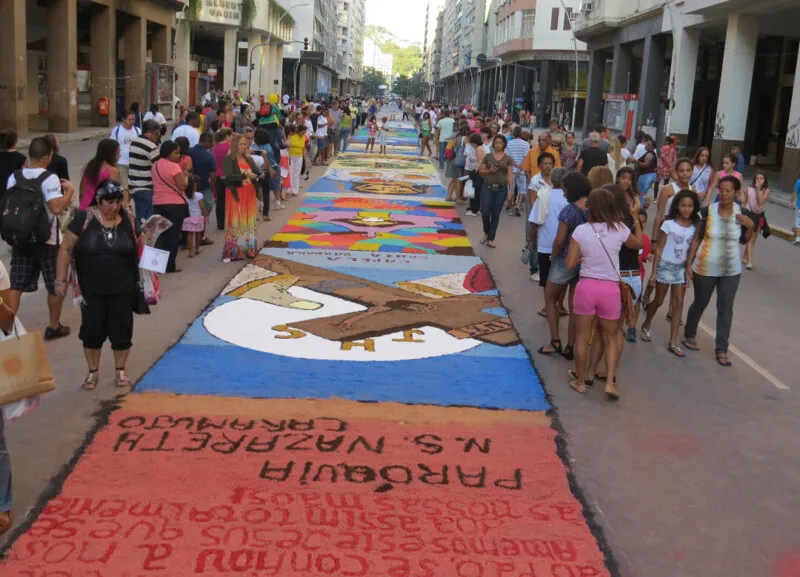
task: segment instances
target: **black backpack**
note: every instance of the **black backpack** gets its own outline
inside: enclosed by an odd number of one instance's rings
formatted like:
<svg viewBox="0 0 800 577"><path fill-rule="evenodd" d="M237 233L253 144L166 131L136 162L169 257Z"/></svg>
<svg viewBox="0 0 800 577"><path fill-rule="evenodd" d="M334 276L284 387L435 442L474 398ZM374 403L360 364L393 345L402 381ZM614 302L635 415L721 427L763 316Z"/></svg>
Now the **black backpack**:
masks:
<svg viewBox="0 0 800 577"><path fill-rule="evenodd" d="M44 181L54 174L46 171L34 179L26 179L21 169L14 173L15 185L7 190L0 203L0 237L10 245L14 247L45 244L49 239L51 234L51 222L47 212L42 187Z"/></svg>

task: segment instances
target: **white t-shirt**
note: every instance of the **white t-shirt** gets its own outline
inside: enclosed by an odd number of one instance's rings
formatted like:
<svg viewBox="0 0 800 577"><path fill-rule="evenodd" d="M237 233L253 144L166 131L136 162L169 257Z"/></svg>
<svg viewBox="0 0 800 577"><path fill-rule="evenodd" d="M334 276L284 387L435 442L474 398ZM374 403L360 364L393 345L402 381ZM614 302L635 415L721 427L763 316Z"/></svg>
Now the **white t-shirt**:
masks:
<svg viewBox="0 0 800 577"><path fill-rule="evenodd" d="M446 117L439 120L436 126L440 131L439 138L439 142L444 142L450 139L453 136L455 120L450 117Z"/></svg>
<svg viewBox="0 0 800 577"><path fill-rule="evenodd" d="M284 94L282 98L282 101L284 105L288 105L290 100L290 98L288 94Z"/></svg>
<svg viewBox="0 0 800 577"><path fill-rule="evenodd" d="M545 254L552 254L553 244L557 235L559 224L559 215L561 211L568 203L566 198L562 189L555 188L551 190L547 218L544 223L538 228L538 252ZM536 215L538 208L539 198L534 204L529 221Z"/></svg>
<svg viewBox="0 0 800 577"><path fill-rule="evenodd" d="M621 155L626 164L631 155L631 153L627 148L623 147L622 147L620 151Z"/></svg>
<svg viewBox="0 0 800 577"><path fill-rule="evenodd" d="M166 120L163 114L159 111L154 114L149 110L143 117L143 121L151 120L155 120L157 122L162 125L166 124Z"/></svg>
<svg viewBox="0 0 800 577"><path fill-rule="evenodd" d="M47 204L50 201L62 197L61 183L57 175L51 174L42 184L42 189L45 202L45 206L48 217L51 223L51 232L50 237L46 244L51 245L56 245L60 234L57 229L58 227L58 221L54 216ZM46 170L42 168L23 168L22 173L25 178L32 179L38 178ZM8 178L6 190L9 190L17 183L13 173Z"/></svg>
<svg viewBox="0 0 800 577"><path fill-rule="evenodd" d="M637 145L633 154L634 159L638 161L639 160L646 154L647 150L646 149L646 145L643 143L641 143Z"/></svg>
<svg viewBox="0 0 800 577"><path fill-rule="evenodd" d="M439 116L436 113L433 109L428 110L432 124L433 125L435 125Z"/></svg>
<svg viewBox="0 0 800 577"><path fill-rule="evenodd" d="M186 137L189 141L190 147L193 147L199 143L200 135L198 130L189 124L185 124L174 128L171 139L174 141L179 137Z"/></svg>
<svg viewBox="0 0 800 577"><path fill-rule="evenodd" d="M123 125L118 125L112 132L110 138L116 140L120 145L120 156L118 164L125 166L129 166L129 161L130 145L132 141L141 135L141 131L135 126L130 129L126 129Z"/></svg>
<svg viewBox="0 0 800 577"><path fill-rule="evenodd" d="M15 330L8 335L0 330L0 342L26 334L26 332L18 317L15 317ZM9 290L11 287L10 278L6 268L2 262L0 262L0 291Z"/></svg>
<svg viewBox="0 0 800 577"><path fill-rule="evenodd" d="M319 116L317 120L317 126L316 135L318 139L322 139L327 138L328 134L327 127L328 123L327 118L323 116Z"/></svg>
<svg viewBox="0 0 800 577"><path fill-rule="evenodd" d="M688 257L688 251L695 234L695 224L687 228L682 226L675 220L666 220L659 229L667 235L666 243L661 258L663 260L675 264L685 264Z"/></svg>
<svg viewBox="0 0 800 577"><path fill-rule="evenodd" d="M195 192L192 198L187 199L188 208L190 217L198 216L202 216L202 212L200 204L204 197L203 193Z"/></svg>

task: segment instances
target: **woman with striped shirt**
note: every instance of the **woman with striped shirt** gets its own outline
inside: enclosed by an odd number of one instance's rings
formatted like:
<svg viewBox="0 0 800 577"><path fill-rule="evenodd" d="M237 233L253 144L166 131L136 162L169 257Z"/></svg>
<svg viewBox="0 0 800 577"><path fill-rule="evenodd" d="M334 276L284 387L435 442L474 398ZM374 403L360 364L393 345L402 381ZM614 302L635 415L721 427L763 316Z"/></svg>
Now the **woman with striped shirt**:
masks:
<svg viewBox="0 0 800 577"><path fill-rule="evenodd" d="M721 366L730 367L731 363L728 356L728 341L732 325L734 300L738 289L742 265L739 253L739 240L742 226L746 228L746 240L753 233L754 222L742 213L741 207L734 202L741 186L740 180L731 174L720 179L718 188L719 200L701 211L701 220L696 227L695 235L690 247L686 264L686 283L694 282L694 301L689 309L686 321L683 344L686 349L699 351L696 336L698 325L715 289L717 293L717 312L715 352L717 361Z"/></svg>

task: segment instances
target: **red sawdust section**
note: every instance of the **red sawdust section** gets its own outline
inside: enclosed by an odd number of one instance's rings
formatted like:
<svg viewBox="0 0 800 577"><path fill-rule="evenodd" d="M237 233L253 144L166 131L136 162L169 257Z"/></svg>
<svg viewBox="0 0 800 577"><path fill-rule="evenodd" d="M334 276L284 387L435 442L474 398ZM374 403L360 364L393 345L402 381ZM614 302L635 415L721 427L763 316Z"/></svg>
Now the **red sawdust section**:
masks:
<svg viewBox="0 0 800 577"><path fill-rule="evenodd" d="M144 395L128 399L98 434L57 495L11 549L0 575L91 577L222 575L463 576L495 575L513 577L608 576L604 558L569 487L564 466L556 452L555 433L544 416L525 412L503 412L328 401L261 401Z"/></svg>

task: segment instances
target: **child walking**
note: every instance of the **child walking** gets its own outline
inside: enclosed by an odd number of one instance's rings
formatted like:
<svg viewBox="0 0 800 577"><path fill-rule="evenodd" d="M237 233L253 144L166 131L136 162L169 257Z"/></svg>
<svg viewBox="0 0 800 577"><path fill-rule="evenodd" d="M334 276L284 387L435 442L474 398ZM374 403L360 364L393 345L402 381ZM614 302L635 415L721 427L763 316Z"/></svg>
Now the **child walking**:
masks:
<svg viewBox="0 0 800 577"><path fill-rule="evenodd" d="M291 195L298 196L300 183L299 182L303 164L303 157L306 146L306 139L305 134L306 130L306 126L301 124L293 128L289 137L289 160L291 187Z"/></svg>
<svg viewBox="0 0 800 577"><path fill-rule="evenodd" d="M208 216L208 212L203 202L204 194L195 191L194 180L192 177L190 189L186 193L189 212L189 217L183 220L182 231L187 233L187 242L190 259L200 253L200 245L205 228L206 220Z"/></svg>
<svg viewBox="0 0 800 577"><path fill-rule="evenodd" d="M387 149L387 142L388 134L390 131L387 124L388 120L388 117L383 117L381 126L379 128L379 142L380 150L379 154L383 155L387 154L386 147Z"/></svg>
<svg viewBox="0 0 800 577"><path fill-rule="evenodd" d="M368 138L367 145L365 148L365 153L374 153L375 140L378 134L378 126L376 120L374 116L371 116L367 124L368 134Z"/></svg>
<svg viewBox="0 0 800 577"><path fill-rule="evenodd" d="M684 357L685 353L677 343L686 287L686 263L690 246L695 234L696 223L699 219L700 199L696 192L689 190L681 190L674 198L666 219L661 226L654 254L653 270L648 284L656 287L654 300L646 306L646 317L641 330L641 340L647 342L651 342L651 323L659 308L664 302L667 293L671 288L671 301L673 312L671 319L671 327L668 351L679 357Z"/></svg>

